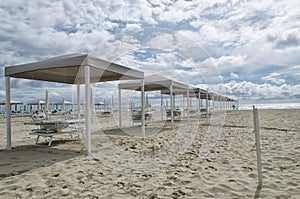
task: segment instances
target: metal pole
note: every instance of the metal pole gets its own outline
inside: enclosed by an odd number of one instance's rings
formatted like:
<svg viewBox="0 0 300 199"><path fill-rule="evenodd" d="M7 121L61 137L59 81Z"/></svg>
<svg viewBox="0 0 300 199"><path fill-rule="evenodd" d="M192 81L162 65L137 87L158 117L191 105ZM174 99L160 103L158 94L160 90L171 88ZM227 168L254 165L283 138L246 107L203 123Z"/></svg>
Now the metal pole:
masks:
<svg viewBox="0 0 300 199"><path fill-rule="evenodd" d="M8 76L5 77L6 81L6 123L7 139L7 150L11 150L11 103L10 86L10 77Z"/></svg>
<svg viewBox="0 0 300 199"><path fill-rule="evenodd" d="M142 129L141 128L142 132L142 139L145 139L145 96L144 83L144 79L142 79L141 82L141 101L142 99L141 104L141 115L142 119L141 117L142 123L141 127Z"/></svg>
<svg viewBox="0 0 300 199"><path fill-rule="evenodd" d="M201 92L199 88L198 90L198 115L200 118L201 114Z"/></svg>
<svg viewBox="0 0 300 199"><path fill-rule="evenodd" d="M183 95L182 101L183 115L184 118L186 114L185 113L185 97Z"/></svg>
<svg viewBox="0 0 300 199"><path fill-rule="evenodd" d="M114 99L112 94L111 107L111 112L114 113L113 110L114 112Z"/></svg>
<svg viewBox="0 0 300 199"><path fill-rule="evenodd" d="M119 91L118 89L119 93L118 92L119 97L118 95L119 100L118 98L119 104L119 108L118 106L119 110L119 112L118 110L119 114L119 126L121 129L122 125L122 118L121 113L122 109L121 104L122 106L121 99L121 90L119 87Z"/></svg>
<svg viewBox="0 0 300 199"><path fill-rule="evenodd" d="M79 121L80 118L80 85L78 81L77 86L77 115L78 113L77 117ZM80 125L80 122L79 123Z"/></svg>
<svg viewBox="0 0 300 199"><path fill-rule="evenodd" d="M91 105L90 107L91 102L90 100L91 96L90 87L90 68L89 66L85 66L85 100L86 104L85 109L85 114L86 138L86 149L88 154L92 153L91 152L91 142L90 133L91 135L90 128L90 122L91 116L90 111Z"/></svg>
<svg viewBox="0 0 300 199"><path fill-rule="evenodd" d="M173 85L170 85L170 96L171 110L171 128L174 129L174 108L173 93Z"/></svg>
<svg viewBox="0 0 300 199"><path fill-rule="evenodd" d="M253 105L253 113L254 121L255 135L256 145L257 161L258 176L258 180L260 187L262 184L262 175L261 158L260 141L259 125L258 114L258 110Z"/></svg>
<svg viewBox="0 0 300 199"><path fill-rule="evenodd" d="M187 89L187 104L188 118L188 124L190 124L190 105L191 107L190 102L189 89Z"/></svg>
<svg viewBox="0 0 300 199"><path fill-rule="evenodd" d="M163 121L163 115L164 113L163 114L164 109L163 104L164 106L163 101L163 95L161 92L161 121Z"/></svg>
<svg viewBox="0 0 300 199"><path fill-rule="evenodd" d="M206 92L206 118L208 118L209 105L208 92Z"/></svg>

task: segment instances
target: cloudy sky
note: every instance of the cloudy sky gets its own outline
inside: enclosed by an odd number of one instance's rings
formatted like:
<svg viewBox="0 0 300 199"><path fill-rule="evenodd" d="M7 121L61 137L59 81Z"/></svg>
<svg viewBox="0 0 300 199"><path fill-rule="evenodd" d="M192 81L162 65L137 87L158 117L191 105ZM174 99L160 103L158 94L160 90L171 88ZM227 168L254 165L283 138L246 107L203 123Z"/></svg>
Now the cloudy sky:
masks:
<svg viewBox="0 0 300 199"><path fill-rule="evenodd" d="M223 93L238 100L242 103L263 102L300 102L300 0L287 0L283 1L275 0L256 1L236 0L172 0L114 0L110 1L100 0L52 0L48 1L36 0L29 1L21 0L0 0L0 100L5 100L4 67L41 60L56 56L73 53L93 53L111 61L115 61L148 72L158 72L216 92ZM72 92L67 95L70 86L66 85L26 80L12 79L12 96L13 100L30 101L44 96L44 90L49 90L50 98L72 97ZM100 88L113 88L114 83L96 85Z"/></svg>

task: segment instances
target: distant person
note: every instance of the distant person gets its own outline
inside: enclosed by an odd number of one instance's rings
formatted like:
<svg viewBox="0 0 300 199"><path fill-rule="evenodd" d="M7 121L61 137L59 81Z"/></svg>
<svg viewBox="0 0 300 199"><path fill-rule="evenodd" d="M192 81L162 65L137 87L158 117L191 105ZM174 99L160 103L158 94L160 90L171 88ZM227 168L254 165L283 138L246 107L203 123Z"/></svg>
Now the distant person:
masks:
<svg viewBox="0 0 300 199"><path fill-rule="evenodd" d="M237 109L236 108L236 106L234 105L232 105L233 110Z"/></svg>

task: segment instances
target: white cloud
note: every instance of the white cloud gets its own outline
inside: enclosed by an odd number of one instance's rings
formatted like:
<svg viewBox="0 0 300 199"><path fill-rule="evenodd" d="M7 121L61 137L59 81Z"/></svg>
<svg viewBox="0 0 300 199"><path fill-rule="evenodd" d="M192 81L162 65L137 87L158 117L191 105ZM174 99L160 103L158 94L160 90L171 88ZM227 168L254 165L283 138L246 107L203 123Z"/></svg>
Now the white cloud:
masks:
<svg viewBox="0 0 300 199"><path fill-rule="evenodd" d="M239 75L235 73L231 72L230 75L230 77L234 79L238 79L239 77Z"/></svg>
<svg viewBox="0 0 300 199"><path fill-rule="evenodd" d="M181 10L178 10L174 9L176 10L171 10L164 12L161 13L159 19L161 20L165 20L169 22L179 22L183 20L187 20L187 19L191 18L191 16L189 12L186 12L180 9Z"/></svg>
<svg viewBox="0 0 300 199"><path fill-rule="evenodd" d="M247 63L247 56L245 55L240 55L232 56L234 55L230 55L228 56L222 56L218 58L215 58L211 57L203 61L202 64L208 68L208 70L216 69L216 70L220 72L218 73L231 72L230 74L231 78L238 78L238 76L236 77L237 74L231 74L233 69L235 71L239 70L236 68L239 68Z"/></svg>
<svg viewBox="0 0 300 199"><path fill-rule="evenodd" d="M261 77L261 80L268 82L269 82L277 84L281 84L285 83L285 79L279 77L281 76L279 73L275 72L274 72L272 73L271 74L267 76Z"/></svg>
<svg viewBox="0 0 300 199"><path fill-rule="evenodd" d="M287 102L290 101L299 101L300 95L300 84L292 85L285 84L278 86L279 85L263 84L256 84L252 82L245 81L239 82L234 81L230 81L229 83L214 85L209 86L208 89L221 94L225 94L236 99L245 101L260 100L273 100L278 101L282 100Z"/></svg>
<svg viewBox="0 0 300 199"><path fill-rule="evenodd" d="M234 56L230 55L231 56L222 56L217 59L215 59L215 61L218 67L237 66L241 66L245 64L246 62L247 56L245 55L241 56L241 55Z"/></svg>
<svg viewBox="0 0 300 199"><path fill-rule="evenodd" d="M152 38L148 43L147 41L147 46L149 47L158 48L158 47L162 49L168 49L171 45L173 41L173 39L172 35L165 33L164 35L163 33L158 35L157 36Z"/></svg>
<svg viewBox="0 0 300 199"><path fill-rule="evenodd" d="M257 90L269 87L276 93L281 85L298 85L300 75L299 71L300 55L299 11L300 5L298 0L277 1L273 0L259 1L218 0L190 1L180 0L176 1L162 0L103 1L98 0L92 1L87 0L75 1L53 1L49 2L12 0L13 1L0 1L0 62L1 66L24 63L43 59L57 55L78 52L89 52L98 53L104 58L111 59L122 58L130 67L134 64L143 70L157 71L158 68L165 73L171 73L177 72L189 79L196 78L196 72L200 73L207 79L207 83L219 82L223 79L240 79L248 75L256 75L259 71L261 79L267 83L279 84L273 88L270 84L262 84L265 86L251 86L251 82L239 83L249 89L253 87ZM131 33L142 30L149 26L155 29L156 27L172 29L173 35L158 32L156 36L148 40L146 31L142 42L128 34L122 41L111 42L109 46L102 43L127 30ZM165 48L174 54L178 53L183 57L187 57L188 61L178 60L166 53L146 60L137 60L134 55L128 55L132 50L141 49L147 46ZM189 70L189 63L196 65L198 70ZM188 39L175 37L176 32L182 34ZM281 75L272 74L271 67L277 67L275 70ZM180 70L170 66L175 64L181 65ZM3 73L1 73L0 84L4 85ZM207 58L207 53L212 54L212 58ZM205 50L198 52L201 45ZM187 49L188 55L181 49ZM0 85L0 92L5 88ZM197 54L205 54L205 56L197 56ZM185 42L190 38L194 41ZM33 83L27 83L29 87ZM16 86L20 83L16 81Z"/></svg>

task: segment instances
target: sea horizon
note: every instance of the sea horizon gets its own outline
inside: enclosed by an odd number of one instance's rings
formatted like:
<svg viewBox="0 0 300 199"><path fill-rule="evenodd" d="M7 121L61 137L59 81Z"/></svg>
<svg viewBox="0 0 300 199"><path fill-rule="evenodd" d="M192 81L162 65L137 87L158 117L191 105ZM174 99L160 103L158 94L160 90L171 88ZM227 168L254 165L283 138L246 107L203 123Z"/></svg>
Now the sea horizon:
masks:
<svg viewBox="0 0 300 199"><path fill-rule="evenodd" d="M258 109L300 109L300 103L247 103L243 104L239 104L238 110L251 110L253 109L253 105Z"/></svg>

